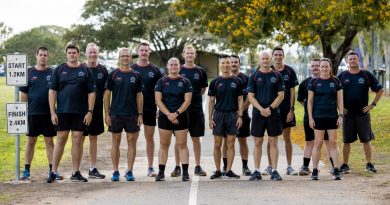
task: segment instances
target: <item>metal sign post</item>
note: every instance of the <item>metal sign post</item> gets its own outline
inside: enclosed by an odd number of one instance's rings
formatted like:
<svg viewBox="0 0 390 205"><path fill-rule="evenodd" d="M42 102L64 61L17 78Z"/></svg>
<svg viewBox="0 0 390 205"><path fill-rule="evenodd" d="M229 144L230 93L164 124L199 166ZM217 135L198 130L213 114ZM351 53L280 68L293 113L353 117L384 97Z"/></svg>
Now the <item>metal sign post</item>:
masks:
<svg viewBox="0 0 390 205"><path fill-rule="evenodd" d="M20 175L20 134L27 133L27 129L24 128L27 126L27 103L19 103L19 90L18 86L27 86L27 54L7 54L6 61L6 84L9 86L15 86L15 104L7 104L7 132L10 134L15 134L15 182L19 181ZM17 109L22 109L26 112L21 111L17 111ZM15 120L14 117L19 118L24 118Z"/></svg>

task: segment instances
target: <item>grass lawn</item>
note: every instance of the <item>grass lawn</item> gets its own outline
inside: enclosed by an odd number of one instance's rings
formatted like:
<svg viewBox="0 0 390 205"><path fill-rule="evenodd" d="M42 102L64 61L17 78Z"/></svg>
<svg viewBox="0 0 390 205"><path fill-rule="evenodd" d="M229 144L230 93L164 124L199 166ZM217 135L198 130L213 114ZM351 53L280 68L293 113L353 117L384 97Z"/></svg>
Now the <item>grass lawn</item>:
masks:
<svg viewBox="0 0 390 205"><path fill-rule="evenodd" d="M372 141L373 152L372 159L373 163L380 166L383 165L390 165L390 116L387 114L390 109L390 96L383 96L376 107L371 111L371 119L372 129L375 135L375 140ZM357 141L351 145L351 152L349 160L349 164L352 169L358 171L362 173L364 172L366 162L362 144L358 141ZM297 126L292 129L292 138L293 142L299 144L303 148L305 143L304 139L303 120L303 107L298 102L295 107L296 108L295 115L296 113ZM340 158L342 161L342 129L339 129L339 136L338 134L340 153ZM327 163L324 147L323 149L323 160ZM370 103L374 97L374 93L370 93Z"/></svg>
<svg viewBox="0 0 390 205"><path fill-rule="evenodd" d="M0 101L0 182L15 179L15 139L14 135L7 134L6 117L6 103L10 103L14 102L14 86L6 86L6 77L0 77L0 94L1 92ZM48 167L48 165L43 137L39 137L36 146L34 158L32 164L31 170L33 173L39 170L46 170ZM20 156L21 173L24 168L24 149L27 137L24 135L20 135ZM64 155L63 160L68 159L70 155L70 151L66 151ZM69 150L70 147L68 142L66 149Z"/></svg>

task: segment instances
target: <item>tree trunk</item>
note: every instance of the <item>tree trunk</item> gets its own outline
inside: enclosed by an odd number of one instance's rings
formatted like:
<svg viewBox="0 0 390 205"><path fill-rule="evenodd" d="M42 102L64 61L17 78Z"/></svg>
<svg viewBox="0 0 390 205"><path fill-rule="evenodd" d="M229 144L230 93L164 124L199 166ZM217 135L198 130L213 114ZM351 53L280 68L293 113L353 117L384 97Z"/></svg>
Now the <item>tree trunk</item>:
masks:
<svg viewBox="0 0 390 205"><path fill-rule="evenodd" d="M361 53L361 57L363 64L363 68L368 69L369 55L367 55L367 46L365 42L365 37L363 31L358 33L358 38L359 48Z"/></svg>

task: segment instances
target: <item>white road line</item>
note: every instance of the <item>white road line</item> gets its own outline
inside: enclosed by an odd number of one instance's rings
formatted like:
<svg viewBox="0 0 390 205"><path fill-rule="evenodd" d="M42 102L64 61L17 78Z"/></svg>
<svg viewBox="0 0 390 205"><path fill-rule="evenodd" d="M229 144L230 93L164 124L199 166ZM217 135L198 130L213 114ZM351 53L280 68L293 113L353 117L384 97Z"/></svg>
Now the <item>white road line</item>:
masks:
<svg viewBox="0 0 390 205"><path fill-rule="evenodd" d="M197 203L197 196L199 180L199 176L193 176L191 184L190 194L189 197L189 201L188 205L196 205Z"/></svg>

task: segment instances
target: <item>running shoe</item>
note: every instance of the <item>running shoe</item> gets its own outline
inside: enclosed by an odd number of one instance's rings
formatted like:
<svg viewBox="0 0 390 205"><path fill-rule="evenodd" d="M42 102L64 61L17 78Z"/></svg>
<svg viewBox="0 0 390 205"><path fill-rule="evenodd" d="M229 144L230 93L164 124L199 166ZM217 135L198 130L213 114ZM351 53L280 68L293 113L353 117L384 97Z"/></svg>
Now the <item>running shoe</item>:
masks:
<svg viewBox="0 0 390 205"><path fill-rule="evenodd" d="M210 179L215 179L223 177L222 176L222 174L220 170L218 170L214 172L213 173L210 177Z"/></svg>
<svg viewBox="0 0 390 205"><path fill-rule="evenodd" d="M163 172L159 172L156 177L155 180L156 181L165 181L165 176Z"/></svg>
<svg viewBox="0 0 390 205"><path fill-rule="evenodd" d="M298 174L301 176L305 175L309 175L310 173L310 169L307 167L302 165L300 169L298 170Z"/></svg>
<svg viewBox="0 0 390 205"><path fill-rule="evenodd" d="M249 180L261 180L262 178L261 174L257 171L254 171L250 177Z"/></svg>
<svg viewBox="0 0 390 205"><path fill-rule="evenodd" d="M104 179L105 177L106 176L102 174L96 169L98 168L93 168L92 172L90 169L89 172L89 178L96 179Z"/></svg>
<svg viewBox="0 0 390 205"><path fill-rule="evenodd" d="M372 163L367 163L366 166L366 171L370 173L376 173L377 171L377 170Z"/></svg>
<svg viewBox="0 0 390 205"><path fill-rule="evenodd" d="M225 177L229 178L230 179L239 179L240 177L240 176L236 174L231 170L227 172L226 171Z"/></svg>
<svg viewBox="0 0 390 205"><path fill-rule="evenodd" d="M147 176L150 177L156 177L157 175L153 167L149 167L147 171Z"/></svg>
<svg viewBox="0 0 390 205"><path fill-rule="evenodd" d="M221 176L225 176L226 175L226 171L227 172L225 167L223 167L222 170L221 174L223 175Z"/></svg>
<svg viewBox="0 0 390 205"><path fill-rule="evenodd" d="M248 167L243 167L242 170L243 175L246 176L251 176L252 172L251 171Z"/></svg>
<svg viewBox="0 0 390 205"><path fill-rule="evenodd" d="M132 172L130 169L128 172L127 170L125 177L126 175L126 180L129 181L135 181L135 177L134 177Z"/></svg>
<svg viewBox="0 0 390 205"><path fill-rule="evenodd" d="M181 176L181 167L180 166L176 166L174 170L172 171L171 176L172 177L177 177Z"/></svg>
<svg viewBox="0 0 390 205"><path fill-rule="evenodd" d="M291 166L286 168L288 169L287 170L286 174L289 175L298 175L298 171L297 173Z"/></svg>
<svg viewBox="0 0 390 205"><path fill-rule="evenodd" d="M28 180L30 176L30 171L28 170L24 170L22 173L22 177L19 179L24 180Z"/></svg>
<svg viewBox="0 0 390 205"><path fill-rule="evenodd" d="M76 171L70 178L70 181L75 182L88 182L88 180L84 177L81 175L80 171Z"/></svg>
<svg viewBox="0 0 390 205"><path fill-rule="evenodd" d="M51 183L55 181L56 179L56 174L53 172L51 172L48 177L47 179L47 183Z"/></svg>
<svg viewBox="0 0 390 205"><path fill-rule="evenodd" d="M279 174L275 169L271 174L271 180L273 180L277 181L282 180L281 176Z"/></svg>
<svg viewBox="0 0 390 205"><path fill-rule="evenodd" d="M201 168L202 167L198 165L198 166L195 167L194 171L194 175L199 176L207 176L207 173Z"/></svg>
<svg viewBox="0 0 390 205"><path fill-rule="evenodd" d="M319 178L319 173L318 169L314 168L312 173L311 178L313 180L318 180Z"/></svg>
<svg viewBox="0 0 390 205"><path fill-rule="evenodd" d="M260 174L265 175L271 175L272 170L272 166L269 166Z"/></svg>
<svg viewBox="0 0 390 205"><path fill-rule="evenodd" d="M334 168L333 177L334 180L341 180L342 178L339 168Z"/></svg>
<svg viewBox="0 0 390 205"><path fill-rule="evenodd" d="M111 181L116 182L120 180L120 175L119 171L114 171L112 177L111 176Z"/></svg>
<svg viewBox="0 0 390 205"><path fill-rule="evenodd" d="M348 164L344 163L340 166L340 169L341 173L346 174L346 173L350 173L351 171Z"/></svg>
<svg viewBox="0 0 390 205"><path fill-rule="evenodd" d="M56 174L56 180L62 180L65 178L60 174L61 173L57 171Z"/></svg>
<svg viewBox="0 0 390 205"><path fill-rule="evenodd" d="M183 171L182 177L182 181L189 181L190 179L189 174L190 173L186 172Z"/></svg>

